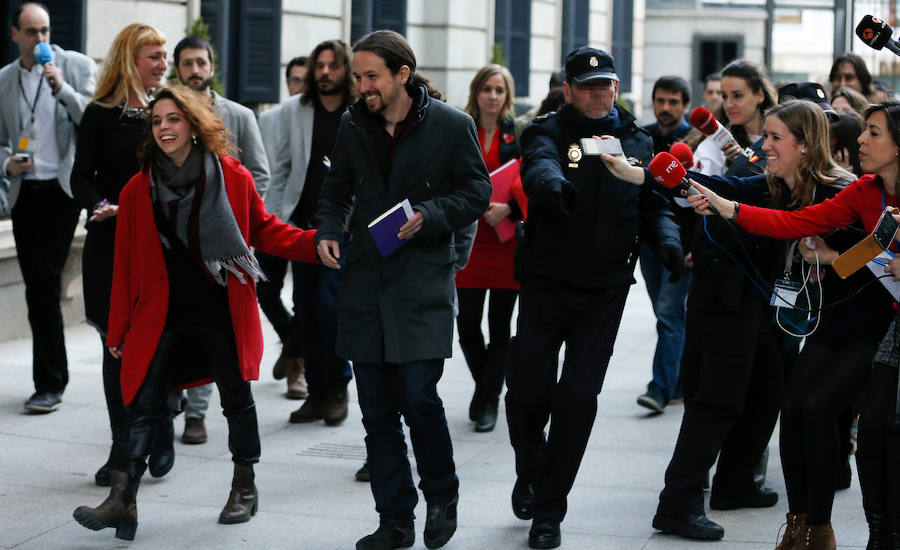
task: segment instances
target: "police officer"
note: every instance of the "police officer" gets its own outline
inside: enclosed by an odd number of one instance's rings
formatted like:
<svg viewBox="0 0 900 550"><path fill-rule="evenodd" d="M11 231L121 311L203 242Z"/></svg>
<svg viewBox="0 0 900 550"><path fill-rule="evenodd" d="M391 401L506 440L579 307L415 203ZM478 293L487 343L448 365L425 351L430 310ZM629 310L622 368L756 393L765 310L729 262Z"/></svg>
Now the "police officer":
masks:
<svg viewBox="0 0 900 550"><path fill-rule="evenodd" d="M600 50L583 46L567 54L563 108L537 119L522 135L524 187L529 199L529 215L515 262L521 285L517 334L512 340L508 365L506 406L511 440L516 456L517 481L511 498L516 517L534 520L529 535L530 548L554 548L560 545L560 524L566 513L566 497L573 484L596 416L597 400L613 348L642 238L646 238L673 271L684 265L678 227L664 197L613 177L597 156L585 156L580 146L581 138L608 134L620 139L625 155L646 163L652 156L652 140L647 132L636 125L634 116L615 103L619 87L612 56ZM561 374L557 381L558 355L563 341L567 350ZM543 431L552 415L553 422L546 440Z"/></svg>

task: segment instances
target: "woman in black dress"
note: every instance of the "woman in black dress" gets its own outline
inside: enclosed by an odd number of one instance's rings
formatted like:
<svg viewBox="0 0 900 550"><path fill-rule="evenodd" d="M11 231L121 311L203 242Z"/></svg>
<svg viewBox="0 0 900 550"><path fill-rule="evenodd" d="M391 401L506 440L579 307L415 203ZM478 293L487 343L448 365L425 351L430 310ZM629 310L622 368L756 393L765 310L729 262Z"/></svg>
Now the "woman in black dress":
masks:
<svg viewBox="0 0 900 550"><path fill-rule="evenodd" d="M96 485L109 486L111 470L122 454L120 433L125 412L120 389L120 361L110 355L104 343L108 325L113 266L113 257L119 192L140 168L136 151L146 139L145 110L151 90L163 84L167 67L164 34L150 25L130 24L116 36L104 63L95 94L85 111L78 131L76 153L71 181L75 201L90 212L82 260L86 320L100 332L103 357L103 380L112 434L112 446L108 460L95 475ZM150 463L150 474L157 477L169 472L174 461L173 434L170 416L163 421Z"/></svg>

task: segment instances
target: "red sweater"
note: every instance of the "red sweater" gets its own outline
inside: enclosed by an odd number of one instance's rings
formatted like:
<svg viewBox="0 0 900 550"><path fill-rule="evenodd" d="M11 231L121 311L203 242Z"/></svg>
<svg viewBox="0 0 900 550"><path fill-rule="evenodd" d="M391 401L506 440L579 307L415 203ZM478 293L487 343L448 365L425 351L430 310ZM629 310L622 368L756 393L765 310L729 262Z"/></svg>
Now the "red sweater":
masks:
<svg viewBox="0 0 900 550"><path fill-rule="evenodd" d="M487 289L494 288L519 290L519 283L513 278L516 237L502 243L493 228L481 217L478 221L477 231L468 263L465 268L456 274L456 284L457 288L468 288ZM478 135L485 164L490 173L502 165L499 151L500 147L499 140L502 132L498 129L494 134L489 152L485 153L484 130L478 127ZM516 193L519 204L523 204ZM521 190L521 181L517 186Z"/></svg>
<svg viewBox="0 0 900 550"><path fill-rule="evenodd" d="M113 347L122 346L121 390L125 405L130 404L144 379L166 323L169 298L168 274L151 201L149 174L141 172L131 178L120 194L115 246L114 269L107 345ZM316 263L315 232L297 229L280 221L275 215L267 213L249 172L239 161L228 156L221 156L226 192L240 232L249 246L253 246L267 253L305 262ZM227 292L240 370L244 380L257 380L263 349L263 341L254 283L242 284L233 276L228 276Z"/></svg>
<svg viewBox="0 0 900 550"><path fill-rule="evenodd" d="M798 239L803 237L822 234L860 221L868 232L873 231L883 211L882 196L886 206L900 206L898 198L886 194L875 175L868 174L859 178L832 198L796 211L774 210L742 204L739 210L737 224L749 232L754 234L781 239Z"/></svg>

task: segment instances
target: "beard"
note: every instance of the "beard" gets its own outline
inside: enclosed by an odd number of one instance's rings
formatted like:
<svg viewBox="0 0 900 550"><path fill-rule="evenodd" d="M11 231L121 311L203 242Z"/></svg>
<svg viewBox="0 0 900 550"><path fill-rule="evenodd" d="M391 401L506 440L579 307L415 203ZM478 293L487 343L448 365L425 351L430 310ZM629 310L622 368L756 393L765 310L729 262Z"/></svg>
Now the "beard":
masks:
<svg viewBox="0 0 900 550"><path fill-rule="evenodd" d="M185 84L193 90L197 92L201 92L207 90L212 79L212 78L204 79L200 79L192 77L191 76Z"/></svg>
<svg viewBox="0 0 900 550"><path fill-rule="evenodd" d="M319 95L328 96L338 95L343 93L344 87L342 82L336 82L329 80L320 80L317 81L317 90Z"/></svg>

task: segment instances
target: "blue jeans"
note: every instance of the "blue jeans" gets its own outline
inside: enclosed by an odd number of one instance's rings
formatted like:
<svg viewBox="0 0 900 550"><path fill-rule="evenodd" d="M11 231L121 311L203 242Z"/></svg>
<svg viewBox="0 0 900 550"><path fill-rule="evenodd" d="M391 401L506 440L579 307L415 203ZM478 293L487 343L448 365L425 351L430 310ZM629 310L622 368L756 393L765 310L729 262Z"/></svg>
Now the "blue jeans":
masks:
<svg viewBox="0 0 900 550"><path fill-rule="evenodd" d="M685 338L685 322L686 300L690 285L691 275L688 270L674 284L668 280L672 272L665 268L654 250L644 244L640 252L640 267L657 321L657 329L658 339L653 362L653 383L662 389L667 399L671 399L677 386Z"/></svg>
<svg viewBox="0 0 900 550"><path fill-rule="evenodd" d="M443 358L403 364L354 364L359 402L366 431L366 443L372 490L381 524L412 528L414 516L413 511L419 499L413 483L401 421L401 413L409 428L420 480L419 487L428 503L447 503L458 493L459 482L456 475L451 441L442 402L437 393L437 384L443 373Z"/></svg>

